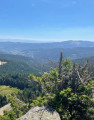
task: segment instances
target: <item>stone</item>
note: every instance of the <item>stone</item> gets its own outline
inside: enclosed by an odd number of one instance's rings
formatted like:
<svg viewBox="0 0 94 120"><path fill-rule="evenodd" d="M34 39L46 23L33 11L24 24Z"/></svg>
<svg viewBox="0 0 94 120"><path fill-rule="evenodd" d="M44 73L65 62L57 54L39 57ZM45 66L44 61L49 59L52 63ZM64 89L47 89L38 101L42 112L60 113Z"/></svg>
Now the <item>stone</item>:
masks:
<svg viewBox="0 0 94 120"><path fill-rule="evenodd" d="M0 115L4 116L2 115L4 115L4 111L11 111L12 110L11 103L10 103L6 105L1 108L0 109Z"/></svg>
<svg viewBox="0 0 94 120"><path fill-rule="evenodd" d="M19 120L61 120L59 115L56 110L55 110L52 108L48 106L38 107L39 106L35 107L34 107L29 110L25 115L20 118L16 119Z"/></svg>

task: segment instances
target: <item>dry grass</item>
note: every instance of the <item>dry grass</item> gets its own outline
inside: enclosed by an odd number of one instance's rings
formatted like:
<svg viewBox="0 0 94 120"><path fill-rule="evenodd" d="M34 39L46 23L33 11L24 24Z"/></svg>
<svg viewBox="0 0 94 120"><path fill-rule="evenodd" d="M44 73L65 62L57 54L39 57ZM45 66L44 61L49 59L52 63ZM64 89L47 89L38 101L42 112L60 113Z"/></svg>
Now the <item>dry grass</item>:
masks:
<svg viewBox="0 0 94 120"><path fill-rule="evenodd" d="M14 93L18 93L19 90L21 92L21 90L16 89L18 88L12 88L8 86L0 86L0 94L4 96Z"/></svg>

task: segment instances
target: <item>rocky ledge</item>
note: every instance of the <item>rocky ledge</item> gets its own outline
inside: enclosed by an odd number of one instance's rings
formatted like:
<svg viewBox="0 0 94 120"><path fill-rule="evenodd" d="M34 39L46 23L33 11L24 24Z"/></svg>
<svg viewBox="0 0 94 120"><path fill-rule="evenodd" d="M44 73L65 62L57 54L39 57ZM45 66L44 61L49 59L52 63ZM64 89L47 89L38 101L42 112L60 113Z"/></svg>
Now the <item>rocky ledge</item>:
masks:
<svg viewBox="0 0 94 120"><path fill-rule="evenodd" d="M25 115L18 119L16 120L61 120L59 115L56 110L55 110L52 108L48 106L38 107L39 106L35 107L34 107L28 111Z"/></svg>

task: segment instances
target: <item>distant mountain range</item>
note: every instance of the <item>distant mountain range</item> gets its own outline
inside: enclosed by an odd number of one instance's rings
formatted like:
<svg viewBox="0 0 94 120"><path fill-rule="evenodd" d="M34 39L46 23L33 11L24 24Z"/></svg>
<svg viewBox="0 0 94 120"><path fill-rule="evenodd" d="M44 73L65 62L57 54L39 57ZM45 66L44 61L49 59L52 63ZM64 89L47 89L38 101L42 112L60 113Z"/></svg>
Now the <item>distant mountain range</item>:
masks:
<svg viewBox="0 0 94 120"><path fill-rule="evenodd" d="M0 67L0 72L1 74L6 73L35 73L48 71L50 70L49 66L51 65L50 60L54 61L58 61L60 56L60 53L62 50L63 54L63 58L68 58L73 60L71 61L82 64L85 63L86 59L89 58L91 63L94 64L94 57L91 56L94 56L94 42L84 41L76 41L78 42L72 41L64 41L66 42L48 43L31 43L7 42L0 42L0 60L3 61L7 62L8 63ZM54 66L53 64L52 66Z"/></svg>
<svg viewBox="0 0 94 120"><path fill-rule="evenodd" d="M30 47L35 48L37 47L37 49L40 48L67 48L82 47L94 47L94 42L88 41L76 41L68 40L70 41L56 42L42 43L37 43L36 41L36 44L33 40L31 43L28 43L28 40L26 44L26 42L0 42L0 47L6 47L4 46L9 47L13 47L10 45L14 45L12 46L17 47L20 48L18 47L24 48L22 47L28 48L32 48Z"/></svg>
<svg viewBox="0 0 94 120"><path fill-rule="evenodd" d="M94 56L94 42L86 41L74 41L70 40L70 41L59 42L47 43L28 43L12 42L0 42L0 54L8 54L19 55L29 57L36 61L38 61L40 63L47 63L47 59L56 60L60 59L59 58L60 53L62 50L63 54L63 57L66 58L66 57L70 59L77 59L81 58Z"/></svg>

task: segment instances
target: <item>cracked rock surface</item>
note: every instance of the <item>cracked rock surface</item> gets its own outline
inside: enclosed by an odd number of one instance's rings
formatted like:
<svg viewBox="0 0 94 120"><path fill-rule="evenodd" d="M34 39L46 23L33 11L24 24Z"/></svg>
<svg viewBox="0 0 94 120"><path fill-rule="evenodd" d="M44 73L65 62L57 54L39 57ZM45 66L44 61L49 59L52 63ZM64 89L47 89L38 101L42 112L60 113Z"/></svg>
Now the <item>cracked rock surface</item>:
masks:
<svg viewBox="0 0 94 120"><path fill-rule="evenodd" d="M18 119L16 120L61 120L59 114L56 112L57 111L52 108L48 106L38 107L39 106L35 107L34 107L28 111L25 115Z"/></svg>

